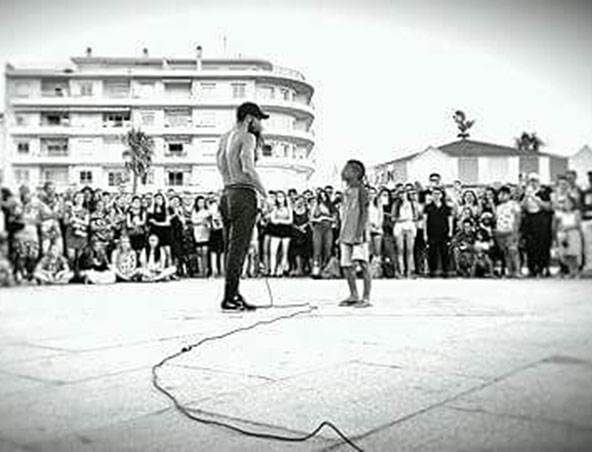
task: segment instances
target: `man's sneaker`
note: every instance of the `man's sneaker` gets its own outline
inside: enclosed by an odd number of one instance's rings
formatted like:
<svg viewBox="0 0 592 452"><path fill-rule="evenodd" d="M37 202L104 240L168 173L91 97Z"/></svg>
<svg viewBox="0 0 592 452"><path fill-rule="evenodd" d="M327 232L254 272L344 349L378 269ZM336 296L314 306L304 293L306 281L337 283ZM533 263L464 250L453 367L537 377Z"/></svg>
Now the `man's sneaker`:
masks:
<svg viewBox="0 0 592 452"><path fill-rule="evenodd" d="M234 298L244 311L253 311L257 309L258 308L254 305L247 303L241 294L237 294Z"/></svg>
<svg viewBox="0 0 592 452"><path fill-rule="evenodd" d="M223 300L221 304L221 308L223 311L230 312L238 312L243 311L243 307L241 303L238 301L236 297L233 297L235 298Z"/></svg>

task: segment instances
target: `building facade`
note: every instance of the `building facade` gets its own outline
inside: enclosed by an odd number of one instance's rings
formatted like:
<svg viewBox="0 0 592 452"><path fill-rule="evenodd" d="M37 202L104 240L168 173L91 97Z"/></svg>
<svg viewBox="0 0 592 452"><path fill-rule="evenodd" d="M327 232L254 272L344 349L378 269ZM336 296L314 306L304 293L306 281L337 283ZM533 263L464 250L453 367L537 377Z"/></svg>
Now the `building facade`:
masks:
<svg viewBox="0 0 592 452"><path fill-rule="evenodd" d="M565 172L567 168L567 158L541 152L525 151L510 147L470 140L462 140L436 147L429 147L422 151L372 167L369 173L371 182L377 185L391 186L397 183L414 182L426 183L431 173L436 172L440 174L444 183L451 183L455 180L459 180L468 185L517 183L521 174L525 174L535 172L539 174L543 183L554 181L557 175Z"/></svg>
<svg viewBox="0 0 592 452"><path fill-rule="evenodd" d="M592 170L592 147L586 145L573 155L569 157L568 162L569 169L576 171L577 175L577 182L580 186L584 187L588 187L588 178L587 173Z"/></svg>
<svg viewBox="0 0 592 452"><path fill-rule="evenodd" d="M314 110L311 100L315 89L299 72L277 66L266 60L252 59L203 59L199 47L194 59L150 58L145 48L143 57L95 57L89 48L85 57L71 57L71 65L63 69L27 69L6 65L5 147L6 177L9 183L37 185L50 180L61 186L97 186L108 189L129 183L130 176L125 170L122 154L125 149L123 138L131 127L139 128L153 138L155 145L152 170L143 191L172 187L179 190L208 191L221 188L221 180L216 169L215 156L220 135L229 129L235 120L235 107L246 101L256 101L271 115L264 132L267 145L257 162L264 183L270 188L304 187L314 170L314 135L312 129Z"/></svg>

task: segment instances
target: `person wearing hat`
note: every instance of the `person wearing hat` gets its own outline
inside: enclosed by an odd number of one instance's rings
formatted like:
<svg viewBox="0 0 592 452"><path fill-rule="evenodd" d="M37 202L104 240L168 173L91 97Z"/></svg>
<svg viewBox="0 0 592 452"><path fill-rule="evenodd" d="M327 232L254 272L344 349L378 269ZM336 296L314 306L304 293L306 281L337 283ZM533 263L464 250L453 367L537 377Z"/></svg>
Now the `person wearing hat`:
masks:
<svg viewBox="0 0 592 452"><path fill-rule="evenodd" d="M221 306L224 311L235 311L254 310L255 306L247 303L239 292L239 282L257 216L257 194L266 197L266 191L255 168L256 149L261 146L262 119L268 119L269 115L261 110L257 103L245 102L236 109L236 122L232 129L221 137L217 153L217 166L223 180L224 190L220 202L220 209L225 232L225 282L224 295Z"/></svg>

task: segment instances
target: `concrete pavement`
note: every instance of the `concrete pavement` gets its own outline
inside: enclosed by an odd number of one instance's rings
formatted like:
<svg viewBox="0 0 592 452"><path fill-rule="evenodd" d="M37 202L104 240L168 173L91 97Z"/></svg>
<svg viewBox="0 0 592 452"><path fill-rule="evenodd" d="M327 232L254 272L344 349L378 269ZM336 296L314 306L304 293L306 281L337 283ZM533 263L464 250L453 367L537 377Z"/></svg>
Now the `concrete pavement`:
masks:
<svg viewBox="0 0 592 452"><path fill-rule="evenodd" d="M337 308L336 304L346 291L346 281L270 280L276 304L311 302L316 310L205 344L166 364L159 372L159 381L183 403L210 419L228 421L243 429L290 436L304 435L328 419L366 451L524 451L592 451L592 280L375 280L372 309ZM196 423L182 416L151 384L151 366L182 347L207 337L307 308L268 309L246 314L220 314L218 307L222 285L221 280L192 280L152 285L22 287L0 290L0 451L262 451L353 450L326 428L318 437L301 444L249 438L221 428ZM258 304L270 303L263 279L243 282L243 293Z"/></svg>

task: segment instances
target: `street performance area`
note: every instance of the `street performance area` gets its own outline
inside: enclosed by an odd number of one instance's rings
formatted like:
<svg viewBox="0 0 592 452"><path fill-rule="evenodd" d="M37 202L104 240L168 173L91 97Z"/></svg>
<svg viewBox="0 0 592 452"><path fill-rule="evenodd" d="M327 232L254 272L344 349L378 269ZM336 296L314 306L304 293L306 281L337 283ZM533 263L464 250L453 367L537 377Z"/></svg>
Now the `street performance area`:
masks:
<svg viewBox="0 0 592 452"><path fill-rule="evenodd" d="M274 306L308 303L318 308L298 307L260 309L254 312L220 313L221 280L192 280L159 284L120 284L106 287L82 285L13 287L0 294L0 451L342 451L355 450L329 428L307 442L288 442L248 437L223 427L202 424L188 419L152 385L152 367L165 358L200 340L281 316L294 316L204 343L163 364L158 370L158 382L193 415L253 432L290 437L303 437L324 421L330 421L359 448L366 451L586 451L592 446L592 280L407 279L374 281L372 307L362 309L337 306L344 294L343 280L270 279ZM271 301L263 279L242 280L241 291L252 304L269 305Z"/></svg>

